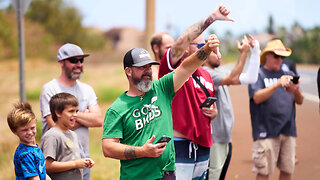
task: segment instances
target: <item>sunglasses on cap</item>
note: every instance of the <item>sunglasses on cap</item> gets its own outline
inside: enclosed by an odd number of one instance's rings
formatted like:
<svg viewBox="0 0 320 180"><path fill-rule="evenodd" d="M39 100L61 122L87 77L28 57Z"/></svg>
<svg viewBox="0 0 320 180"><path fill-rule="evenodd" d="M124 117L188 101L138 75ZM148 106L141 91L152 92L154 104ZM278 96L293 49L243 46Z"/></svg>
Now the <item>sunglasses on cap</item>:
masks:
<svg viewBox="0 0 320 180"><path fill-rule="evenodd" d="M199 49L205 45L205 43L189 43L192 45L197 45L198 49Z"/></svg>
<svg viewBox="0 0 320 180"><path fill-rule="evenodd" d="M77 58L74 57L66 59L71 63L73 64L77 64L80 60L81 65L82 64L84 60L83 56L82 58Z"/></svg>

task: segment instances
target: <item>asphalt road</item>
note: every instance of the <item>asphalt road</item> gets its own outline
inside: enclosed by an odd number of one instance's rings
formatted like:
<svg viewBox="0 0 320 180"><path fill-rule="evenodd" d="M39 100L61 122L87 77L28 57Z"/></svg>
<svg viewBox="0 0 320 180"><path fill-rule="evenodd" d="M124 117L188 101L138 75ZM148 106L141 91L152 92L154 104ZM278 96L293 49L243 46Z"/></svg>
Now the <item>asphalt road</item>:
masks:
<svg viewBox="0 0 320 180"><path fill-rule="evenodd" d="M303 87L303 92L307 90L306 94L312 94L311 98L305 98L304 103L299 106L297 104L297 112L296 119L298 135L296 152L298 160L293 176L293 180L320 180L320 130L319 99L317 99L317 93L316 89L310 89L314 86L311 84L316 82L312 80L316 78L311 72L311 80L308 80L310 85L305 85L302 81L307 79L305 72L301 73L301 83ZM228 173L227 172L226 180L240 179L241 180L248 180L255 179L256 174L251 171L253 165L251 159L251 153L253 142L251 134L252 133L249 109L249 103L248 90L247 86L233 86L228 88L232 99L235 117L235 121L232 138L233 148L233 153ZM274 174L270 176L270 180L278 179L279 172L277 169ZM305 70L305 69L298 68L298 72L300 72ZM309 70L306 70L306 71L307 74Z"/></svg>

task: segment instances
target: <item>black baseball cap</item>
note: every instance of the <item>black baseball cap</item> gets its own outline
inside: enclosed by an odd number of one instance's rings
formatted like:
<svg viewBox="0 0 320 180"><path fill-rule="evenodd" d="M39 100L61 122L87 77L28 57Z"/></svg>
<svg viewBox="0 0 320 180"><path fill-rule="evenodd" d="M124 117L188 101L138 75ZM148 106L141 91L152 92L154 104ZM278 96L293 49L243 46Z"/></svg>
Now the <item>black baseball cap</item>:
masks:
<svg viewBox="0 0 320 180"><path fill-rule="evenodd" d="M150 55L148 51L142 48L134 48L130 50L125 54L123 62L124 68L125 69L126 67L130 67L134 66L139 67L144 66L148 64L156 65L160 65L160 63L152 60Z"/></svg>

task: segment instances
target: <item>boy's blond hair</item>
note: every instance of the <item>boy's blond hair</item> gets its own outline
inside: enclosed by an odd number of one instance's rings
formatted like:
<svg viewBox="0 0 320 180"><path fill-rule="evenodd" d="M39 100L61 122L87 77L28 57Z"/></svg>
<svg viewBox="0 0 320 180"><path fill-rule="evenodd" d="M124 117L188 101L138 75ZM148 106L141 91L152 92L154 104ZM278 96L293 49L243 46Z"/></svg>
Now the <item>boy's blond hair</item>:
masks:
<svg viewBox="0 0 320 180"><path fill-rule="evenodd" d="M26 102L18 102L13 105L15 107L8 113L7 117L7 121L10 128L12 132L16 132L17 128L28 124L33 120L37 121L36 117L34 113L30 104Z"/></svg>

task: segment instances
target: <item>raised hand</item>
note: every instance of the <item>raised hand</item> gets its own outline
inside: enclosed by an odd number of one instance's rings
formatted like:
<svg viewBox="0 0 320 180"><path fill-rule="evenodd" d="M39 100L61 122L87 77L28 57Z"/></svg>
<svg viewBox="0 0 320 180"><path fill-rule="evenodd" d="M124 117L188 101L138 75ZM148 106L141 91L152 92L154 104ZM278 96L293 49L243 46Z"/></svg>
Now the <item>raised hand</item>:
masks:
<svg viewBox="0 0 320 180"><path fill-rule="evenodd" d="M213 34L208 37L208 42L207 42L209 47L212 51L212 53L214 53L217 57L217 58L221 59L221 54L219 50L220 41L219 40L216 35Z"/></svg>
<svg viewBox="0 0 320 180"><path fill-rule="evenodd" d="M220 4L212 13L211 16L212 16L214 20L218 20L233 21L234 23L234 19L228 17L228 16L230 12L224 4Z"/></svg>
<svg viewBox="0 0 320 180"><path fill-rule="evenodd" d="M237 41L237 47L240 53L245 52L249 52L250 48L249 41L247 37L247 36L244 35L244 37L241 42Z"/></svg>

